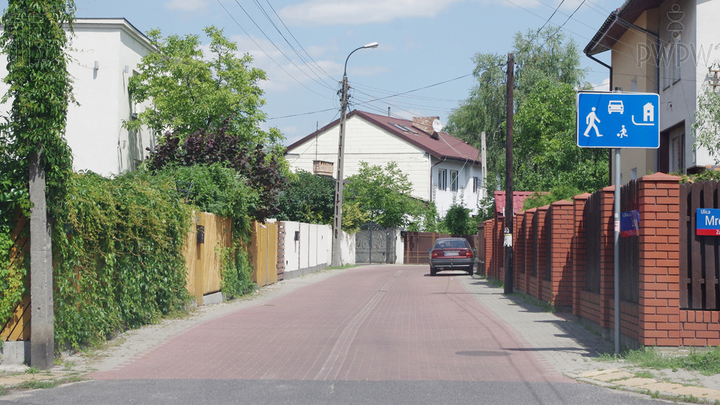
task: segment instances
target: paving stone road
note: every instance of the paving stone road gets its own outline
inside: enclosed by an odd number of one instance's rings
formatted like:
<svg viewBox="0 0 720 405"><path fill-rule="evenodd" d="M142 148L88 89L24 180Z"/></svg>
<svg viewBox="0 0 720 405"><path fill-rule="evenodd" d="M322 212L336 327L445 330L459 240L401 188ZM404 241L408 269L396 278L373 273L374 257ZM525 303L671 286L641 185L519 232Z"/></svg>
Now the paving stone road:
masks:
<svg viewBox="0 0 720 405"><path fill-rule="evenodd" d="M618 365L596 362L598 353L613 350L610 344L569 318L546 312L519 296L507 296L486 281L458 273L443 273L431 278L427 266L389 265L325 271L265 288L251 298L200 309L190 318L171 320L128 333L92 357L78 355L65 358L70 369L87 372L93 381L46 390L12 392L0 400L15 403L193 403L198 386L205 396L199 403L237 403L235 395L240 395L250 403L481 403L491 399L497 404L532 403L643 403L656 403L647 397L577 383L576 379L598 385L611 387L658 383L629 379L625 385L616 382L631 369L598 372Z"/></svg>

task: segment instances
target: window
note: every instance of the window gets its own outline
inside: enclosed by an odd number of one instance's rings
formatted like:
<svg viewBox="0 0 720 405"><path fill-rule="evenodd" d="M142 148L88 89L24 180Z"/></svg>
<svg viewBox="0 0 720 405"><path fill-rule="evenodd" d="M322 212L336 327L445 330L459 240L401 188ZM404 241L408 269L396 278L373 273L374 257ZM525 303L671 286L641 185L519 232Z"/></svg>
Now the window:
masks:
<svg viewBox="0 0 720 405"><path fill-rule="evenodd" d="M474 177L472 178L472 182L473 186L472 187L473 193L480 193L480 191L482 187L482 183L480 178L478 177Z"/></svg>
<svg viewBox="0 0 720 405"><path fill-rule="evenodd" d="M684 134L680 134L670 139L670 168L671 172L683 172L685 168L684 163Z"/></svg>
<svg viewBox="0 0 720 405"><path fill-rule="evenodd" d="M458 175L458 171L452 170L450 172L450 183L451 191L458 191L458 180L459 182Z"/></svg>
<svg viewBox="0 0 720 405"><path fill-rule="evenodd" d="M447 189L447 170L445 169L439 169L438 171L438 175L437 186L438 190L443 190L443 191Z"/></svg>

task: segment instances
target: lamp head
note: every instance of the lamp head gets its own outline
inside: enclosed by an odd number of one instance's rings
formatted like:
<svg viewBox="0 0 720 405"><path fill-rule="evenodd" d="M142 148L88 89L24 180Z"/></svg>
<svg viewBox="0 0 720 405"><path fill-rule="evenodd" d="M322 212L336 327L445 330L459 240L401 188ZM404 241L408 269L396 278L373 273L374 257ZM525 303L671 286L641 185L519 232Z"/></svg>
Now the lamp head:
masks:
<svg viewBox="0 0 720 405"><path fill-rule="evenodd" d="M363 49L376 48L379 46L378 42L373 42L368 44L367 44L362 47Z"/></svg>

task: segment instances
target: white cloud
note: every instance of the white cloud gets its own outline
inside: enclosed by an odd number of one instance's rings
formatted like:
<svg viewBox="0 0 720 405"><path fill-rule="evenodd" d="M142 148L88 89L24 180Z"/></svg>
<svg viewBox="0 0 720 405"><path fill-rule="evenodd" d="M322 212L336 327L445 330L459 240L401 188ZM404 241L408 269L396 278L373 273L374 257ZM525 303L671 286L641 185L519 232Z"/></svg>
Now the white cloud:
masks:
<svg viewBox="0 0 720 405"><path fill-rule="evenodd" d="M593 88L594 91L609 91L609 78L605 78L602 82L602 83L597 85L595 84L591 84Z"/></svg>
<svg viewBox="0 0 720 405"><path fill-rule="evenodd" d="M195 11L206 7L205 1L201 0L172 0L164 2L164 7L171 10L190 11Z"/></svg>
<svg viewBox="0 0 720 405"><path fill-rule="evenodd" d="M463 0L369 0L365 1L351 0L309 0L304 3L288 6L280 10L279 14L286 22L297 25L311 24L316 25L357 25L371 23L387 23L397 19L423 17L432 18L452 4Z"/></svg>

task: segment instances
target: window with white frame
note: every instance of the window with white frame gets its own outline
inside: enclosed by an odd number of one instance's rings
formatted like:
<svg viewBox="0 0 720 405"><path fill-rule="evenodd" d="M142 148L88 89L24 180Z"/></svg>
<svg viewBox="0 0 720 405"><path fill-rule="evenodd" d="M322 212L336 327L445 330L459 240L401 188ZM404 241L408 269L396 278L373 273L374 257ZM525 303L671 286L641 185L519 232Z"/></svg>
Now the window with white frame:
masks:
<svg viewBox="0 0 720 405"><path fill-rule="evenodd" d="M480 193L480 191L482 187L481 179L478 177L473 177L472 180L472 189L473 193Z"/></svg>
<svg viewBox="0 0 720 405"><path fill-rule="evenodd" d="M458 191L458 181L459 183L458 175L458 171L454 170L450 170L450 183L451 191Z"/></svg>
<svg viewBox="0 0 720 405"><path fill-rule="evenodd" d="M439 169L438 172L437 186L438 190L443 190L443 191L447 189L447 170L445 169Z"/></svg>

